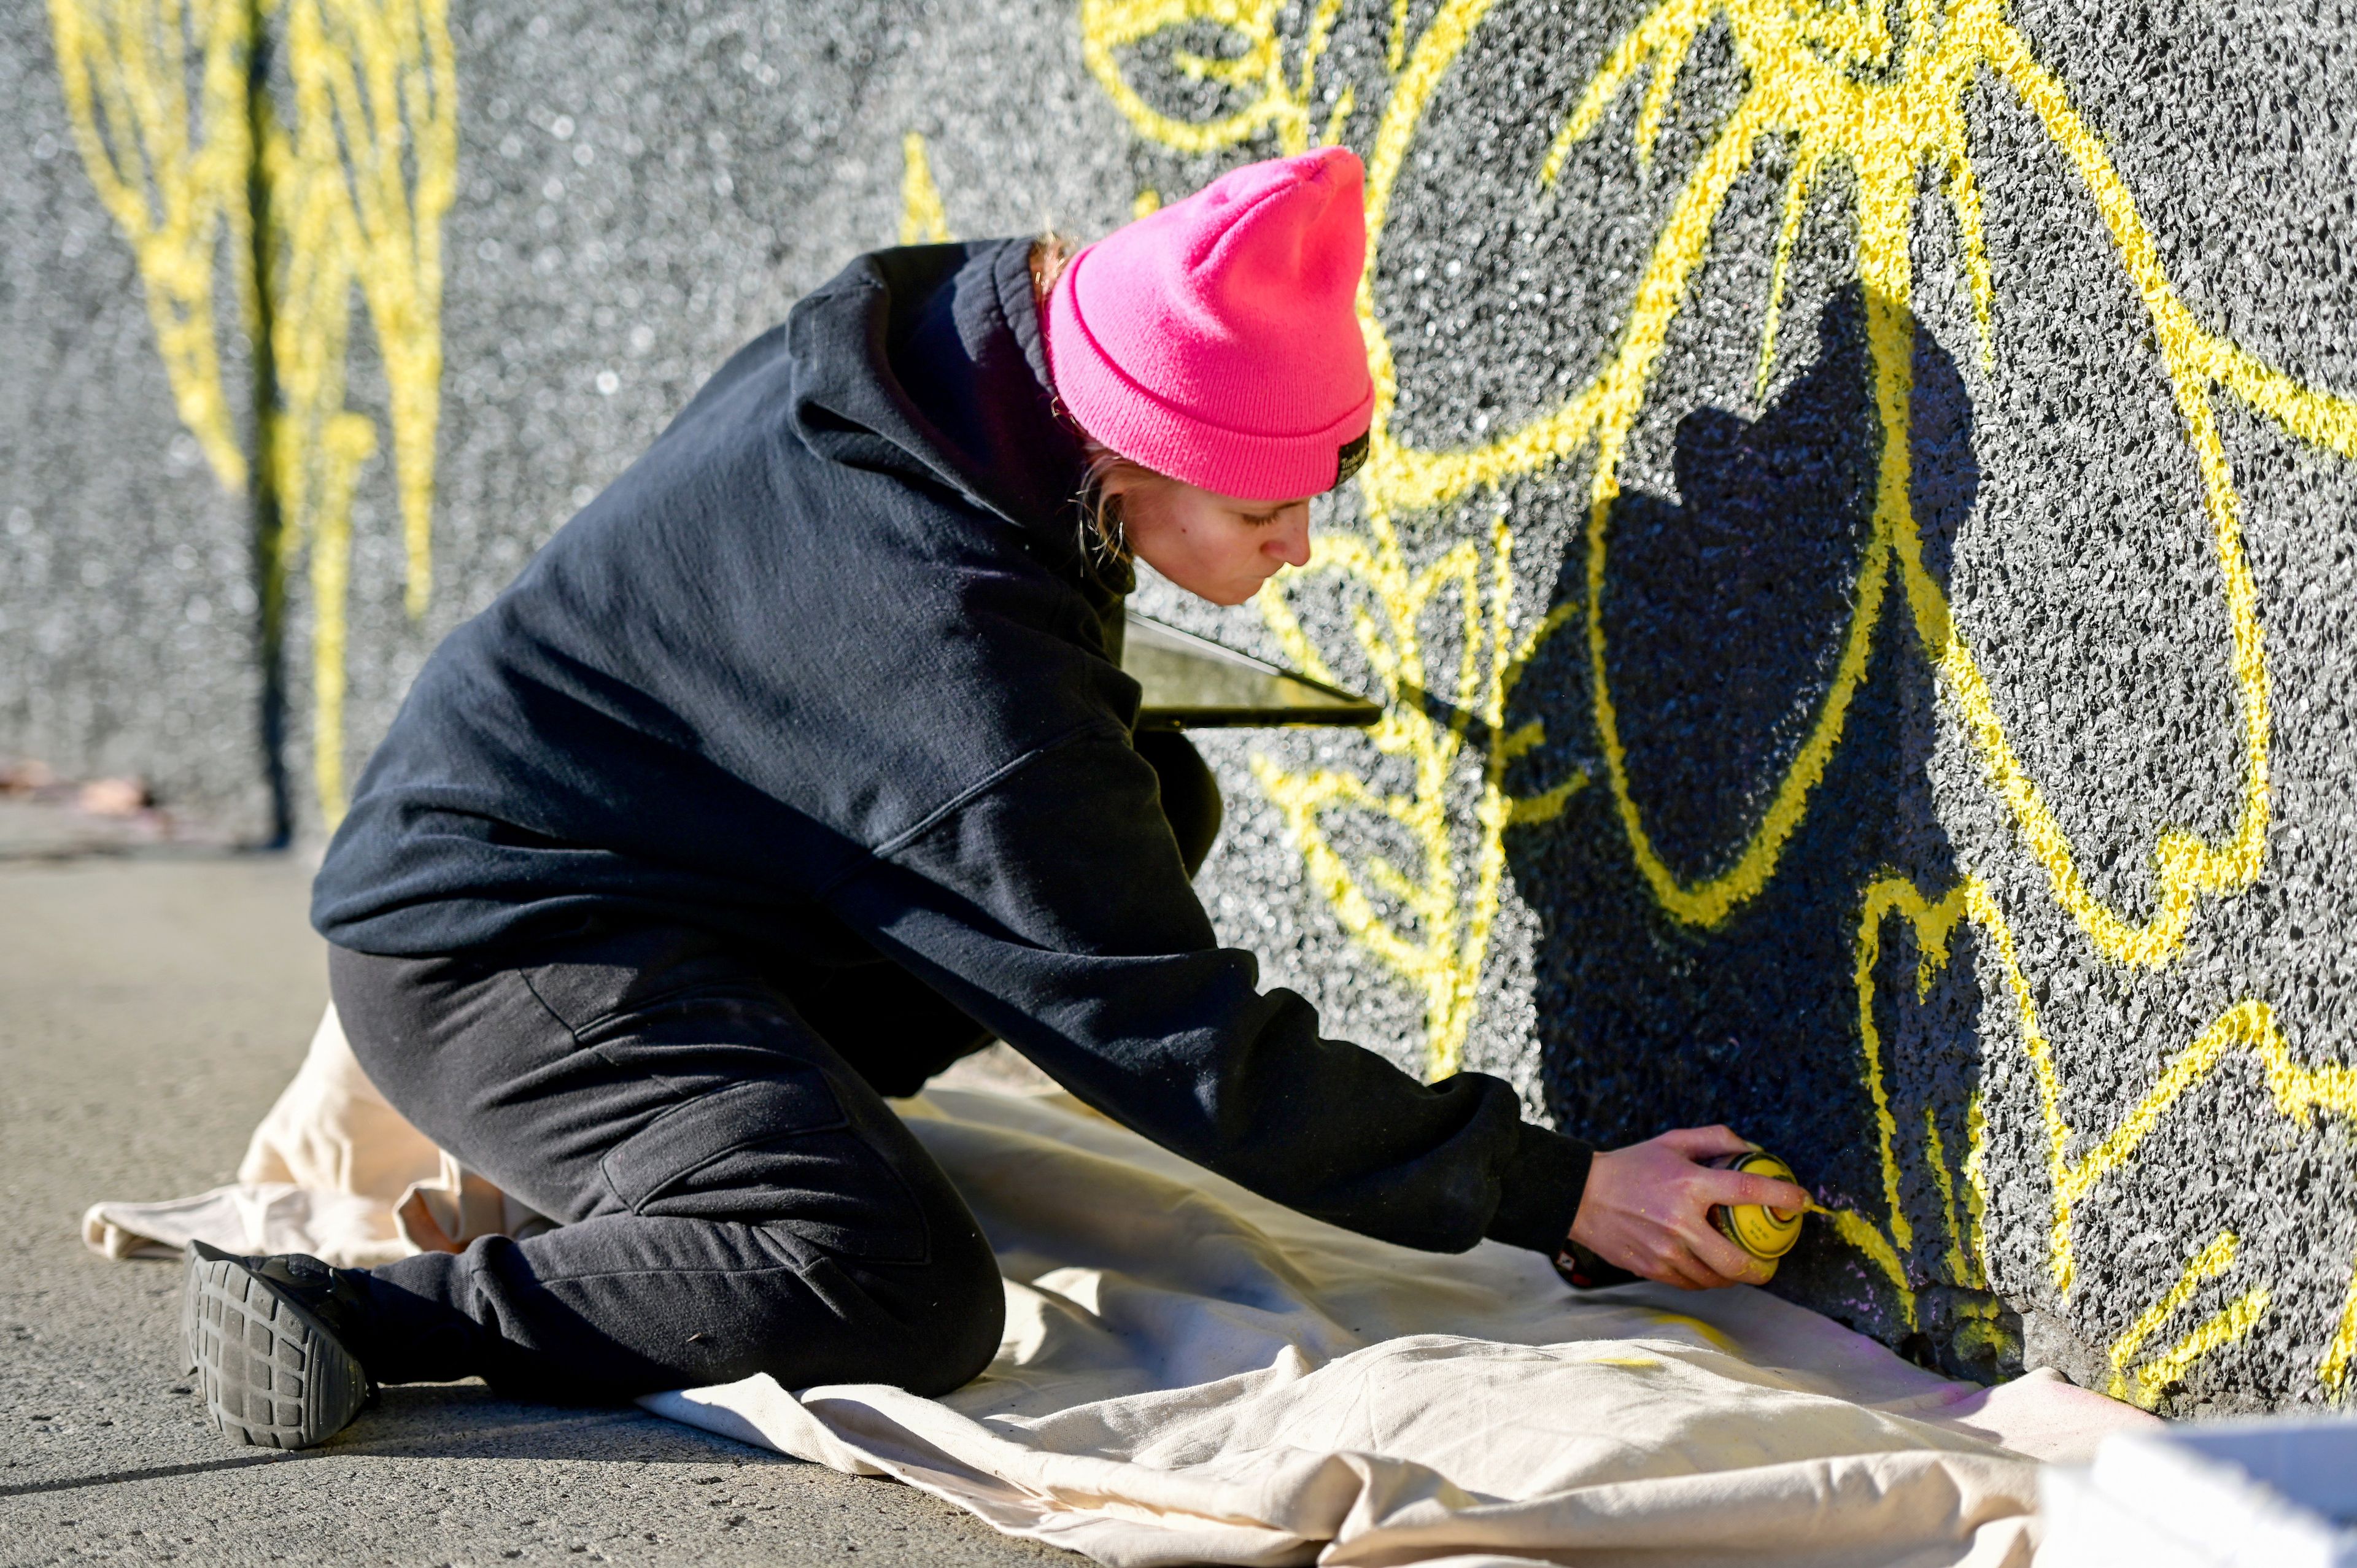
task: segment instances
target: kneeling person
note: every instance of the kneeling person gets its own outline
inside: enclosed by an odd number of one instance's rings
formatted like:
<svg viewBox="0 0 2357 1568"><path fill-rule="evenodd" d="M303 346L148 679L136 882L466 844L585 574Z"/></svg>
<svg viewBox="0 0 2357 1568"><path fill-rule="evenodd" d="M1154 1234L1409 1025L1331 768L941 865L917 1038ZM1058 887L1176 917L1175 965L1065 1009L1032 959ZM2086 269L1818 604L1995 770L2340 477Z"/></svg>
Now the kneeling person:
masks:
<svg viewBox="0 0 2357 1568"><path fill-rule="evenodd" d="M1308 552L1310 499L1343 481L1366 446L1373 395L1352 302L1365 253L1359 162L1332 148L1248 166L1082 251L1023 240L890 250L861 257L721 369L649 451L432 656L362 778L314 890L336 1004L360 1064L422 1133L560 1225L361 1271L199 1251L189 1261L189 1332L213 1417L235 1438L293 1447L321 1442L350 1418L369 1383L482 1377L511 1393L599 1401L769 1373L789 1387L873 1380L940 1394L980 1373L1000 1342L1002 1292L990 1248L955 1189L885 1103L996 1036L1114 1120L1265 1196L1373 1237L1442 1252L1492 1238L1554 1255L1576 1240L1609 1262L1692 1287L1760 1277L1761 1267L1706 1223L1712 1203L1805 1204L1800 1189L1696 1164L1745 1145L1719 1128L1605 1153L1523 1120L1509 1085L1474 1072L1424 1085L1359 1046L1325 1038L1303 998L1260 988L1251 955L1220 946L1189 883L1218 827L1217 788L1182 737L1133 735L1139 691L1117 663L1133 557L1215 605L1238 605ZM284 1362L303 1362L304 1395L288 1399ZM270 1334L281 1369L247 1352Z"/></svg>

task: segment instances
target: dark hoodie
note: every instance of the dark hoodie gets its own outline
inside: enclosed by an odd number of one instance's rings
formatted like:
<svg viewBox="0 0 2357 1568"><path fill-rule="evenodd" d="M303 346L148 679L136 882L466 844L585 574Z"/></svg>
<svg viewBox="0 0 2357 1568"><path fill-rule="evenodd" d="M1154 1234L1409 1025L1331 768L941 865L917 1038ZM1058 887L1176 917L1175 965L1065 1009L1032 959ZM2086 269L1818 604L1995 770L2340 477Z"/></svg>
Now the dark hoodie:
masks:
<svg viewBox="0 0 2357 1568"><path fill-rule="evenodd" d="M859 258L724 366L640 461L560 532L488 610L453 632L430 659L367 769L315 884L313 920L328 940L363 952L412 957L520 948L599 916L685 923L820 965L892 961L971 1015L1085 1101L1168 1148L1275 1200L1366 1234L1431 1251L1462 1251L1485 1236L1552 1252L1567 1234L1591 1157L1585 1145L1523 1121L1508 1084L1469 1072L1427 1087L1359 1046L1320 1038L1313 1008L1288 990L1258 991L1253 957L1218 945L1157 802L1156 773L1130 744L1139 693L1108 642L1128 585L1091 569L1075 527L1084 455L1050 398L1024 240L891 250Z"/></svg>

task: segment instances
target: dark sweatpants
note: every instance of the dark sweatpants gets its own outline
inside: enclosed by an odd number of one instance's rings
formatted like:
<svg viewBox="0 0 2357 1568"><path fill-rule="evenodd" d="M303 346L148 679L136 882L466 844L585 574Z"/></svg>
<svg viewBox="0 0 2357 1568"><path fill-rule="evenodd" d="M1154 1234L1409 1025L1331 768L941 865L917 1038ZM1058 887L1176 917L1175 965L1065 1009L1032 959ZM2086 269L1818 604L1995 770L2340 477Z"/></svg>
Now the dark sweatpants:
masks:
<svg viewBox="0 0 2357 1568"><path fill-rule="evenodd" d="M788 1388L866 1380L942 1393L976 1376L996 1349L1004 1309L995 1258L962 1198L880 1097L906 1093L988 1038L970 1019L891 964L824 972L684 928L607 919L522 953L414 959L330 950L330 987L353 1052L373 1082L428 1138L560 1226L531 1239L483 1238L459 1254L425 1253L374 1271L385 1332L362 1356L380 1382L481 1376L515 1393L597 1401L769 1372ZM1216 784L1182 736L1143 735L1138 742L1163 779L1164 804L1191 875L1208 852L1221 815Z"/></svg>

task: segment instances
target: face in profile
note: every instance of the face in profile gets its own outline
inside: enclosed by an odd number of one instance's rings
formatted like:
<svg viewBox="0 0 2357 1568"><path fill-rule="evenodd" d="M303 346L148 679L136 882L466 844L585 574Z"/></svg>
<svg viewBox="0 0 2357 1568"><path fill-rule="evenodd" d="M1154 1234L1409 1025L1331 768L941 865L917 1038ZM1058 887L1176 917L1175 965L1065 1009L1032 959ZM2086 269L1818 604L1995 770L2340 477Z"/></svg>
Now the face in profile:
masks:
<svg viewBox="0 0 2357 1568"><path fill-rule="evenodd" d="M1125 539L1134 554L1172 583L1214 604L1232 607L1247 601L1283 566L1304 566L1309 559L1309 499L1267 501L1237 499L1163 476L1130 471L1107 478L1103 493L1118 502Z"/></svg>

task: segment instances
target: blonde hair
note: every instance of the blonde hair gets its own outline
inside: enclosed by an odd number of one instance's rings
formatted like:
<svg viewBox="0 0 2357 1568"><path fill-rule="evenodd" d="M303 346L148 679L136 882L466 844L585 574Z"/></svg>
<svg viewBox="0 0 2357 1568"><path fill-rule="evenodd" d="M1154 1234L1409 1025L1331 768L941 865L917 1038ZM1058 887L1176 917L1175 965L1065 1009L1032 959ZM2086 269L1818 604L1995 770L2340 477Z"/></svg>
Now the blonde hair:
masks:
<svg viewBox="0 0 2357 1568"><path fill-rule="evenodd" d="M1175 484L1172 478L1119 454L1082 429L1058 400L1057 413L1080 435L1088 461L1076 499L1082 516L1083 552L1096 564L1127 565L1133 559L1118 495L1107 492L1108 482L1119 478L1125 490ZM1074 240L1050 231L1033 242L1028 258L1037 308L1045 316L1047 301L1056 281L1079 247Z"/></svg>

